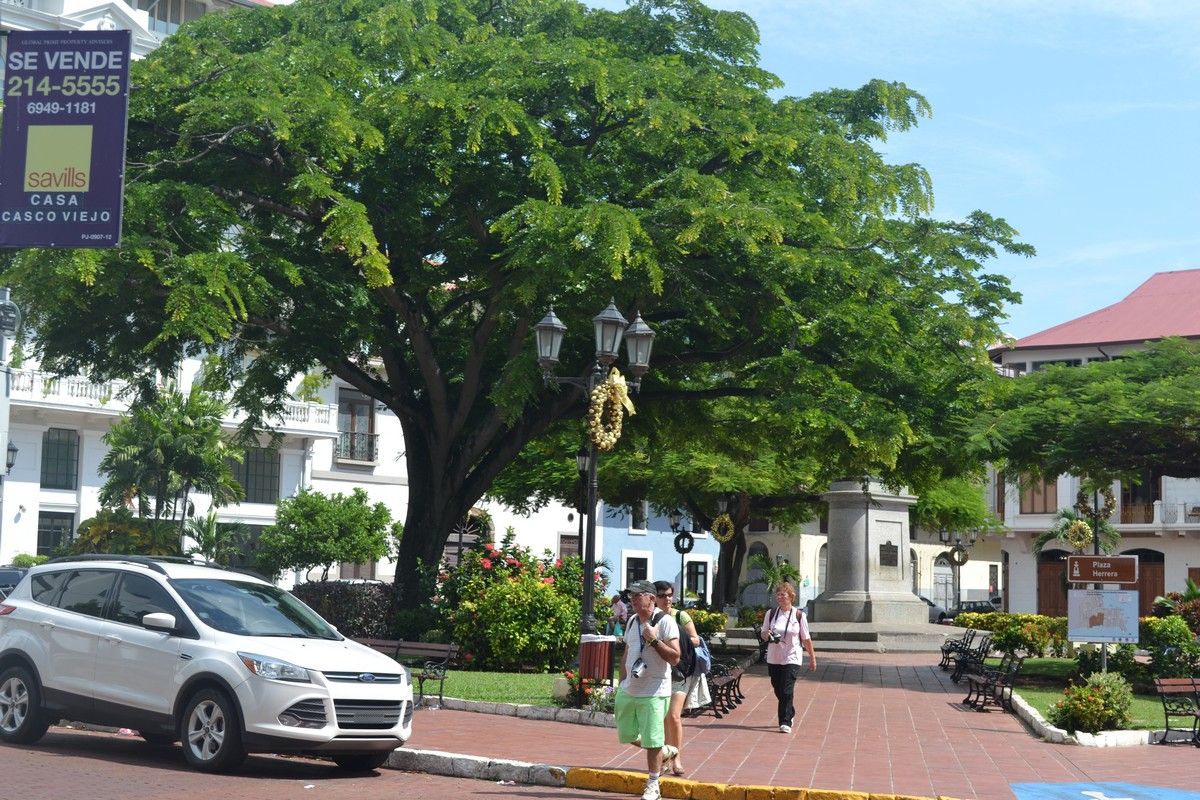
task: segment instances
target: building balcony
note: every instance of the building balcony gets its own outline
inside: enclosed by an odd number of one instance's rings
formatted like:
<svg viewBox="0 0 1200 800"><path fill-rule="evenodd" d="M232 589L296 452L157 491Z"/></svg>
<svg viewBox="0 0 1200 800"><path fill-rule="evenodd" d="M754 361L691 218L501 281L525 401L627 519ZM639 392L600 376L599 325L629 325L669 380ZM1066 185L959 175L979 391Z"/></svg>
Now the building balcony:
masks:
<svg viewBox="0 0 1200 800"><path fill-rule="evenodd" d="M59 377L47 372L25 369L11 369L10 374L10 394L12 405L22 407L50 407L62 410L76 410L121 415L129 410L129 402L123 393L129 386L123 381L111 381L97 384L82 376Z"/></svg>
<svg viewBox="0 0 1200 800"><path fill-rule="evenodd" d="M1130 504L1119 506L1109 521L1117 531L1123 534L1160 535L1170 532L1183 536L1189 533L1200 533L1200 498L1193 500L1178 502L1155 501L1151 503ZM1018 533L1041 532L1046 530L1053 524L1054 514L1018 514L1006 525L1010 530Z"/></svg>
<svg viewBox="0 0 1200 800"><path fill-rule="evenodd" d="M378 463L378 443L379 435L372 433L360 433L341 431L338 435L338 442L335 454L337 460L344 463L367 464L373 465Z"/></svg>
<svg viewBox="0 0 1200 800"><path fill-rule="evenodd" d="M97 384L82 376L57 377L50 373L37 370L13 369L11 373L11 402L14 407L52 409L118 416L127 413L130 407L129 397L125 394L128 384L123 381L109 381ZM334 438L337 434L337 405L287 400L284 404L283 414L268 423L278 432L288 436ZM235 427L245 420L245 414L239 410L232 410L222 421L226 427Z"/></svg>

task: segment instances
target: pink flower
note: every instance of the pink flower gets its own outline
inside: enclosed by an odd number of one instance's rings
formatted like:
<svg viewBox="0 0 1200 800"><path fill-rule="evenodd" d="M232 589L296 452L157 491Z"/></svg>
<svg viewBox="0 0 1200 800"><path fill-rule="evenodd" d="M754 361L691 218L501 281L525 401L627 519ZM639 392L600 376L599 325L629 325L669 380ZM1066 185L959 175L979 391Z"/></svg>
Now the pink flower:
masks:
<svg viewBox="0 0 1200 800"><path fill-rule="evenodd" d="M537 571L539 574L544 572L545 568L545 566L542 562L538 562L536 563Z"/></svg>
<svg viewBox="0 0 1200 800"><path fill-rule="evenodd" d="M564 562L560 559L556 559L555 562L555 567L558 568L562 568Z"/></svg>
<svg viewBox="0 0 1200 800"><path fill-rule="evenodd" d="M493 565L491 560L487 558L482 558L481 563L482 567L486 570L490 570Z"/></svg>
<svg viewBox="0 0 1200 800"><path fill-rule="evenodd" d="M514 557L510 556L505 559L506 563L510 566L517 566L520 562Z"/></svg>
<svg viewBox="0 0 1200 800"><path fill-rule="evenodd" d="M542 578L542 583L548 585L554 584L555 580L552 576Z"/></svg>

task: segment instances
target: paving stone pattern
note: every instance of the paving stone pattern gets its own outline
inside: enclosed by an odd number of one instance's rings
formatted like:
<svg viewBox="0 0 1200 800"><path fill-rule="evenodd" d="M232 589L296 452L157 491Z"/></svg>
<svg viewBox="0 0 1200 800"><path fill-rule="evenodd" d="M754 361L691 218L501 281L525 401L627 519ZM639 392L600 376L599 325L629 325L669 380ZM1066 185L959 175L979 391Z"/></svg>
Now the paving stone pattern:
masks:
<svg viewBox="0 0 1200 800"><path fill-rule="evenodd" d="M684 760L690 780L717 783L808 787L885 794L1001 800L1014 797L1010 783L1113 781L1187 789L1200 786L1200 750L1189 745L1098 748L1046 743L1036 737L1012 714L995 709L980 713L960 704L967 689L951 682L930 653L884 653L818 652L818 672L803 674L796 687L797 723L791 735L777 731L774 700L764 666L753 667L742 680L747 700L720 721L710 716L684 720ZM646 762L640 750L617 744L614 729L443 709L419 710L409 747L569 767L590 767L644 771Z"/></svg>

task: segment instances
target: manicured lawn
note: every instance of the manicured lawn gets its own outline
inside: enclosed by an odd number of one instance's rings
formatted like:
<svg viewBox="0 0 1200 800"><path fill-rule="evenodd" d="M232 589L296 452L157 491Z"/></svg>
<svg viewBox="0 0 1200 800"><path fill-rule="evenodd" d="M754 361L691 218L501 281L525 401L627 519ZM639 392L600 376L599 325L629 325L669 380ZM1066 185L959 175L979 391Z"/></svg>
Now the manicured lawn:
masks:
<svg viewBox="0 0 1200 800"><path fill-rule="evenodd" d="M1129 729L1150 730L1162 729L1164 722L1162 705L1157 696L1135 695L1131 708L1132 722ZM1014 691L1035 708L1048 720L1050 707L1062 698L1062 689L1019 686Z"/></svg>
<svg viewBox="0 0 1200 800"><path fill-rule="evenodd" d="M444 696L469 700L551 706L553 685L560 672L546 674L463 671L449 670L445 683ZM431 684L426 683L427 691Z"/></svg>

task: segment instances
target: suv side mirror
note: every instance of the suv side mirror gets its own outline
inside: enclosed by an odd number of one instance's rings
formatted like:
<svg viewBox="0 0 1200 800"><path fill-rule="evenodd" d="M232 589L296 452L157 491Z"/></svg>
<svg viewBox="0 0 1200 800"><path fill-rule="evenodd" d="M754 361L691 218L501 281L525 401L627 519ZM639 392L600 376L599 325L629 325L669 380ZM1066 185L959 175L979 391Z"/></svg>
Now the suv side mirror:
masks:
<svg viewBox="0 0 1200 800"><path fill-rule="evenodd" d="M142 617L142 623L143 627L153 630L157 630L168 633L174 633L176 629L176 619L174 615L162 612L156 612L147 614Z"/></svg>

